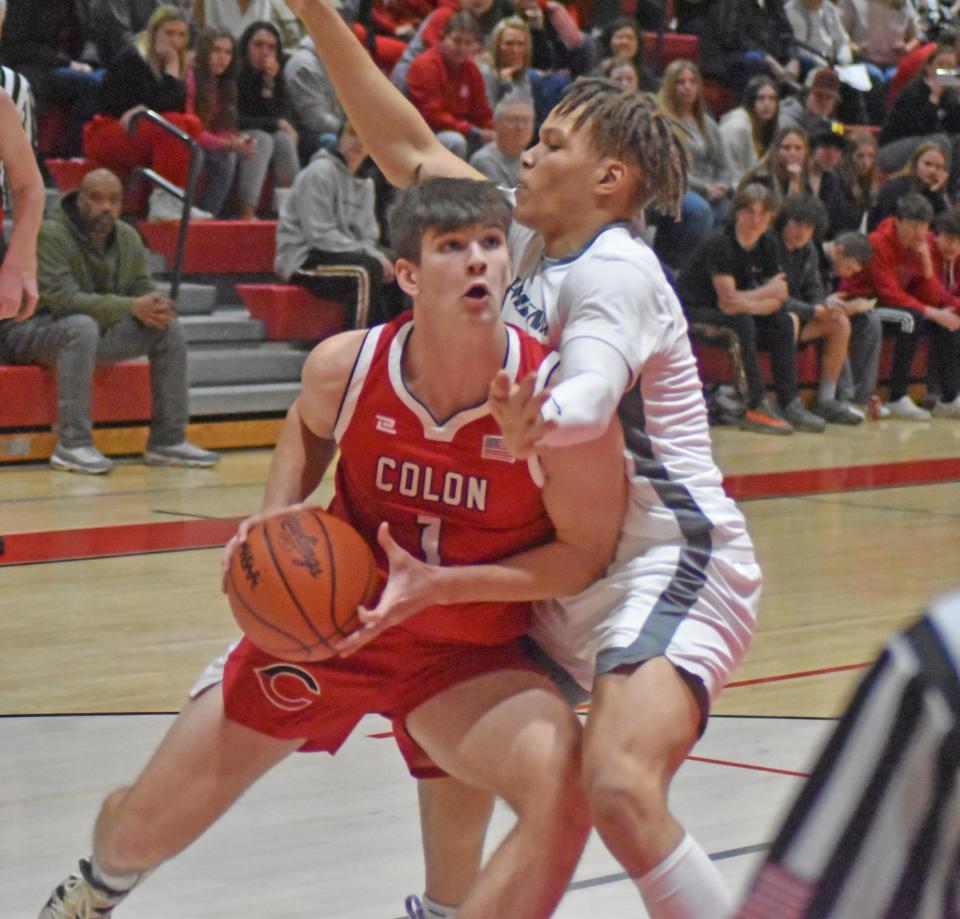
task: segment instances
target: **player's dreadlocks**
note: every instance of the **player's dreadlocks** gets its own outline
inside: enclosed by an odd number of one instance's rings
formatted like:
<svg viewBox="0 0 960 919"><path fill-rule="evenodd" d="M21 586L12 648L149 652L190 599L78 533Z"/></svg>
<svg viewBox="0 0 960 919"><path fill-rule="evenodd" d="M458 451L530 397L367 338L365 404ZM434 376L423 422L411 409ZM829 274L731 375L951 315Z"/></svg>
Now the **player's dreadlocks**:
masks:
<svg viewBox="0 0 960 919"><path fill-rule="evenodd" d="M568 87L556 108L557 115L565 116L575 114L574 128L578 130L586 124L590 132L592 145L599 155L614 157L635 166L638 172L637 199L638 211L653 200L661 211L679 216L681 200L686 190L691 157L684 137L686 132L682 125L660 108L655 97L646 93L627 90L616 82L603 78L584 77L576 80Z"/></svg>

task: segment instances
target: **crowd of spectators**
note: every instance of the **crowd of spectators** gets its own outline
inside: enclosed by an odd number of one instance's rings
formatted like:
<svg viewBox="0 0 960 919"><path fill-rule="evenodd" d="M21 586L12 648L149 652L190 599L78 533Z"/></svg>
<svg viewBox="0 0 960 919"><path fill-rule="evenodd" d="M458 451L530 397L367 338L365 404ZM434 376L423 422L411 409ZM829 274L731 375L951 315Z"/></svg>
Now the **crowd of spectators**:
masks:
<svg viewBox="0 0 960 919"><path fill-rule="evenodd" d="M543 120L571 81L582 75L606 76L632 91L651 92L674 118L690 152L689 188L676 215L650 208L635 221L681 294L694 333L721 328L737 342L742 426L765 432L822 431L826 423L855 424L871 413L905 418L960 417L960 282L954 279L960 128L960 45L945 25L949 10L919 13L914 0L677 0L673 4L545 0L344 0L340 11L374 58L448 148L503 186L512 185ZM147 165L174 186L185 187L189 163L185 146L137 113L149 107L197 141L205 154L194 219L278 217L277 273L327 296L342 281L317 268L339 265L363 274L369 295L363 313L371 321L392 315L401 305L380 225L389 190L349 125L315 50L280 0L48 0L8 0L0 47L5 86L22 77L31 83L40 119L60 113L59 155L83 155L123 177ZM925 335L933 353L926 409L911 401L907 390L912 356ZM897 338L890 405L875 403L882 320ZM819 351L817 395L809 409L798 395L797 351L808 344ZM698 36L698 56L663 62L663 33L675 28ZM157 186L147 204L150 219L176 219L182 210L178 197ZM768 399L756 353L769 351L776 399Z"/></svg>

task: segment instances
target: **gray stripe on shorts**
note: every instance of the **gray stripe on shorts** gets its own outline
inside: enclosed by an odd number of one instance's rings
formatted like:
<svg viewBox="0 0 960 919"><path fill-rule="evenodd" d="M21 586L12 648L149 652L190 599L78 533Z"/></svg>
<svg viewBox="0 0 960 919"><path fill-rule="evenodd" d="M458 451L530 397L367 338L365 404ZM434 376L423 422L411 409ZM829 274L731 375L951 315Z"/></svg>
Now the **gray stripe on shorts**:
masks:
<svg viewBox="0 0 960 919"><path fill-rule="evenodd" d="M624 425L626 444L634 460L635 474L648 480L664 506L673 512L686 543L681 550L675 573L657 600L636 640L628 647L607 649L597 654L596 675L609 672L625 664L637 664L663 654L683 619L695 603L699 592L706 581L706 570L711 558L713 524L700 508L686 486L672 481L665 466L655 457L650 439L643 430L643 409L638 387L634 387L621 403L620 415Z"/></svg>

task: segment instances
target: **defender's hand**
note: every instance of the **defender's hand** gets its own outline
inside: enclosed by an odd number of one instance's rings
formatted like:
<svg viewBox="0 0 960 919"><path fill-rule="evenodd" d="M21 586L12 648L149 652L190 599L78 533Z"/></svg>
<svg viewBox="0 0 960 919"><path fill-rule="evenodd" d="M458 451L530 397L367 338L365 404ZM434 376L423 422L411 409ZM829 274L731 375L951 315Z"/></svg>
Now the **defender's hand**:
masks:
<svg viewBox="0 0 960 919"><path fill-rule="evenodd" d="M541 410L543 405L550 397L549 388L535 394L536 374L530 374L518 383L512 383L508 373L501 369L494 378L489 389L488 402L493 416L501 428L505 444L512 455L518 459L525 459L536 452L536 445L544 435L555 429L557 423L544 421Z"/></svg>

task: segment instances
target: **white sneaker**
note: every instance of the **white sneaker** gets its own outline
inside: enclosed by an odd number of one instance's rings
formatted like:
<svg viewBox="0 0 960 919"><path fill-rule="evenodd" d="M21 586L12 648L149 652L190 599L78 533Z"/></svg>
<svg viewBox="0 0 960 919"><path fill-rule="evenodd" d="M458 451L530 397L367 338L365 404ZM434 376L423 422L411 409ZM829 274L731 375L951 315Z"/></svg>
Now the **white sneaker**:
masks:
<svg viewBox="0 0 960 919"><path fill-rule="evenodd" d="M888 403L889 415L890 419L917 421L929 420L931 416L930 412L922 408L912 401L908 395L905 395L896 401Z"/></svg>
<svg viewBox="0 0 960 919"><path fill-rule="evenodd" d="M84 446L73 448L67 448L58 443L54 452L50 459L50 464L54 469L91 474L105 474L111 472L114 463L93 446Z"/></svg>
<svg viewBox="0 0 960 919"><path fill-rule="evenodd" d="M144 455L145 462L150 465L175 466L208 467L216 465L220 458L217 453L201 448L186 441L176 445L155 447L148 448Z"/></svg>
<svg viewBox="0 0 960 919"><path fill-rule="evenodd" d="M957 396L953 401L947 402L938 401L932 409L932 413L933 417L960 420L960 396Z"/></svg>
<svg viewBox="0 0 960 919"><path fill-rule="evenodd" d="M71 875L55 889L39 915L39 919L108 919L112 914L114 908L130 891L113 891L98 883L92 876L89 860L82 859L79 864L79 873Z"/></svg>
<svg viewBox="0 0 960 919"><path fill-rule="evenodd" d="M149 199L148 216L148 221L159 221L180 220L182 213L182 201L166 190L158 187L152 191ZM192 207L190 213L190 220L209 220L213 218L213 214L196 207Z"/></svg>

